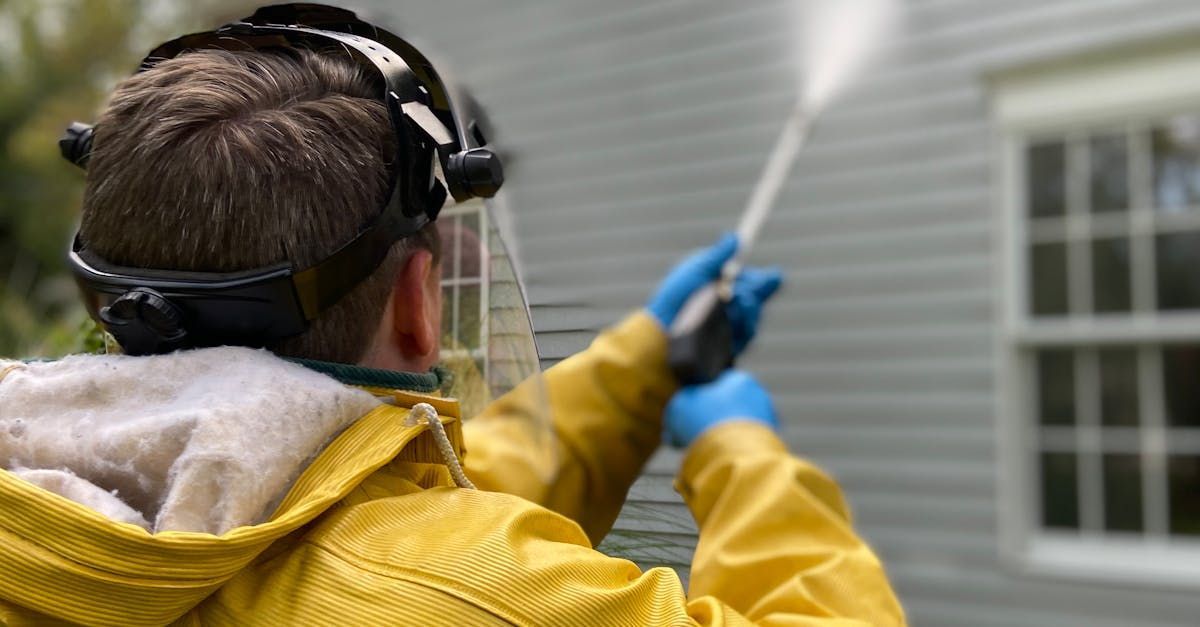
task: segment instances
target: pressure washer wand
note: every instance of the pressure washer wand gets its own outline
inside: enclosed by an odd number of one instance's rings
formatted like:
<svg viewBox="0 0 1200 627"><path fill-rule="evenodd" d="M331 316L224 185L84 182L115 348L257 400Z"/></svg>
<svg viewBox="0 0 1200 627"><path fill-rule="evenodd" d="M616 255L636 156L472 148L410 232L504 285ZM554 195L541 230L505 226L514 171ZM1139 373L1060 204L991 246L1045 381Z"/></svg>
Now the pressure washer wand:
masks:
<svg viewBox="0 0 1200 627"><path fill-rule="evenodd" d="M734 282L741 271L745 260L774 206L800 151L806 143L813 118L802 105L798 104L791 113L746 206L738 226L738 252L724 267L721 279L696 292L684 306L670 328L668 361L678 380L685 385L709 383L734 364L734 342L732 326L726 312L726 305L732 297Z"/></svg>
<svg viewBox="0 0 1200 627"><path fill-rule="evenodd" d="M776 202L799 153L807 141L812 119L801 106L797 106L789 117L747 205L738 226L739 247L736 256L725 265L723 273L725 281L731 282L740 272L745 259L759 235Z"/></svg>

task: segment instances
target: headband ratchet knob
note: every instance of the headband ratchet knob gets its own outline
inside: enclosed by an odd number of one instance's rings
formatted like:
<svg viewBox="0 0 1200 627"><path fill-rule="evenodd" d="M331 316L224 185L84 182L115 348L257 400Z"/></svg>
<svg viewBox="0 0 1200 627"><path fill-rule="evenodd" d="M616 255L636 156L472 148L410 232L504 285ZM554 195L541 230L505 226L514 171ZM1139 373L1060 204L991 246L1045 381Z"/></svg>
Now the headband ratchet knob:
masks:
<svg viewBox="0 0 1200 627"><path fill-rule="evenodd" d="M99 316L107 331L114 336L128 355L146 355L170 352L184 347L187 333L183 326L183 316L180 309L159 292L148 288L133 288L99 311Z"/></svg>
<svg viewBox="0 0 1200 627"><path fill-rule="evenodd" d="M91 125L80 122L72 122L58 142L62 157L81 168L86 168L91 153L95 128Z"/></svg>
<svg viewBox="0 0 1200 627"><path fill-rule="evenodd" d="M471 196L485 198L493 198L505 181L500 157L489 148L474 148L451 155L448 160L449 178L452 185L459 186Z"/></svg>

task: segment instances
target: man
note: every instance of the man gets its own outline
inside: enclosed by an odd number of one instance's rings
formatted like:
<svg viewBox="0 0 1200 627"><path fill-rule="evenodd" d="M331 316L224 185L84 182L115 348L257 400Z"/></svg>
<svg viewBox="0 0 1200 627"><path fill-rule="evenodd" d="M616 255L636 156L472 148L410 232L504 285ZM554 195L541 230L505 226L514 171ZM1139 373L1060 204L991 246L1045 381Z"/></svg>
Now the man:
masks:
<svg viewBox="0 0 1200 627"><path fill-rule="evenodd" d="M0 551L0 622L19 625L59 620L96 624L615 624L900 624L904 619L877 558L853 532L839 488L814 467L787 454L769 396L750 375L732 370L712 384L680 390L666 362L666 329L694 291L715 279L738 245L732 236L679 264L643 310L600 336L590 348L544 374L556 437L555 471L547 474L518 418L542 398L521 386L461 426L455 402L434 395L441 306L436 232L429 225L398 241L364 279L320 313L302 333L269 341L270 353L222 346L151 355L74 357L55 364L0 362ZM254 50L195 50L162 60L118 86L97 125L76 252L115 266L157 273L236 273L284 262L303 269L320 263L356 237L387 201L398 140L372 78L342 55L318 50L265 48ZM689 592L668 568L646 571L591 549L609 530L632 482L664 434L688 450L677 484L701 528ZM751 339L761 306L779 286L778 273L751 269L740 277L729 309L740 347ZM173 342L186 319L173 319L160 294L132 289L129 304L154 306L163 319L100 313L110 328L133 321ZM303 358L311 368L338 375L342 384L273 355Z"/></svg>

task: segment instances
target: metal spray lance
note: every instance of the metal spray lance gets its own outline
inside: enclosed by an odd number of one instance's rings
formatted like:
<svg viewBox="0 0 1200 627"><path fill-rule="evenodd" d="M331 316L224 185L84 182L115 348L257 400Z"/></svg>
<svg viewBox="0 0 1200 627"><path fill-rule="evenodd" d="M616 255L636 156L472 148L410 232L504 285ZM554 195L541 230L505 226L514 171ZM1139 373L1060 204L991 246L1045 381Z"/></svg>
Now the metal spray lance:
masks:
<svg viewBox="0 0 1200 627"><path fill-rule="evenodd" d="M737 230L738 248L736 255L723 267L721 280L706 286L692 296L683 307L670 328L669 362L678 379L685 384L705 383L713 380L734 363L734 344L731 325L724 306L732 297L733 284L776 201L796 158L807 139L812 118L797 106L791 114L743 213Z"/></svg>
<svg viewBox="0 0 1200 627"><path fill-rule="evenodd" d="M741 217L737 232L738 252L722 269L722 278L696 292L683 307L669 330L669 363L680 382L686 385L708 383L734 364L733 330L724 305L732 298L734 282L741 271L747 256L772 210L799 153L807 141L812 124L819 112L864 64L898 22L899 0L810 0L801 5L801 16L806 30L804 62L806 82L796 105L792 110Z"/></svg>

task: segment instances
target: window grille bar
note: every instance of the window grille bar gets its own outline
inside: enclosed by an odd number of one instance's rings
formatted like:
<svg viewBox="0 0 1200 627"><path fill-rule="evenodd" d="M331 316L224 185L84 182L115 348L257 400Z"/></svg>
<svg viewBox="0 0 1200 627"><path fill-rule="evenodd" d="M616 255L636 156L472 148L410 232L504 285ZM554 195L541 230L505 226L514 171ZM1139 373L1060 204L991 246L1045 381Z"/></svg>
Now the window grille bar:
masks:
<svg viewBox="0 0 1200 627"><path fill-rule="evenodd" d="M1144 526L1147 537L1166 539L1169 534L1169 509L1166 456L1168 442L1163 399L1163 377L1160 347L1146 345L1139 350L1139 397L1142 433L1142 481Z"/></svg>
<svg viewBox="0 0 1200 627"><path fill-rule="evenodd" d="M1029 225L1030 243L1035 244L1120 237L1133 233L1137 235L1189 232L1200 230L1200 205L1186 209L1187 213L1162 215L1154 208L1144 206L1127 212L1095 215L1086 219L1075 217L1068 219L1060 217L1045 217L1033 219Z"/></svg>
<svg viewBox="0 0 1200 627"><path fill-rule="evenodd" d="M1068 273L1067 277L1068 309L1072 315L1085 315L1092 313L1090 242L1077 235L1089 233L1087 225L1089 211L1087 205L1088 187L1086 183L1088 166L1087 136L1073 135L1068 139L1066 172L1067 182L1067 227L1071 238L1068 243Z"/></svg>
<svg viewBox="0 0 1200 627"><path fill-rule="evenodd" d="M1086 532L1102 532L1104 524L1103 468L1101 463L1100 416L1100 378L1098 352L1090 349L1076 351L1076 400L1077 422L1076 432L1078 452L1077 456L1079 488L1081 528Z"/></svg>
<svg viewBox="0 0 1200 627"><path fill-rule="evenodd" d="M1200 337L1200 315L1196 314L1144 314L1124 315L1114 318L1094 318L1088 317L1066 318L1061 317L1020 325L1013 332L1013 340L1019 345L1032 348L1055 347L1118 345L1124 344L1193 342Z"/></svg>
<svg viewBox="0 0 1200 627"><path fill-rule="evenodd" d="M443 279L441 283L444 287L461 286L468 286L479 285L483 282L481 278L472 276L472 277L451 278Z"/></svg>
<svg viewBox="0 0 1200 627"><path fill-rule="evenodd" d="M454 222L455 226L454 249L455 260L453 277L454 281L452 289L453 294L451 331L456 345L462 343L460 331L460 309L461 305L460 296L460 286L463 256L462 251L462 216L455 216Z"/></svg>
<svg viewBox="0 0 1200 627"><path fill-rule="evenodd" d="M1155 258L1154 218L1153 210L1131 212L1130 218L1133 231L1131 245L1131 275L1133 282L1133 311L1147 313L1154 312L1158 305L1155 284L1156 263ZM1131 197L1135 207L1151 207L1153 202L1152 163L1149 126L1136 124L1131 131L1130 167L1131 171Z"/></svg>
<svg viewBox="0 0 1200 627"><path fill-rule="evenodd" d="M492 265L491 245L493 235L490 222L490 215L486 205L481 203L478 212L479 217L480 245L479 255L480 259L480 301L478 351L483 355L483 377L491 392L491 370L490 313L491 309L490 296Z"/></svg>
<svg viewBox="0 0 1200 627"><path fill-rule="evenodd" d="M1046 426L1036 430L1040 433L1040 447L1043 452L1058 453L1076 453L1083 446L1085 452L1098 452L1141 456L1146 449L1147 434L1157 431L1153 438L1158 444L1154 445L1169 455L1181 455L1200 456L1200 429L1133 427L1099 427L1098 437L1090 437L1082 439L1078 436L1074 427Z"/></svg>

